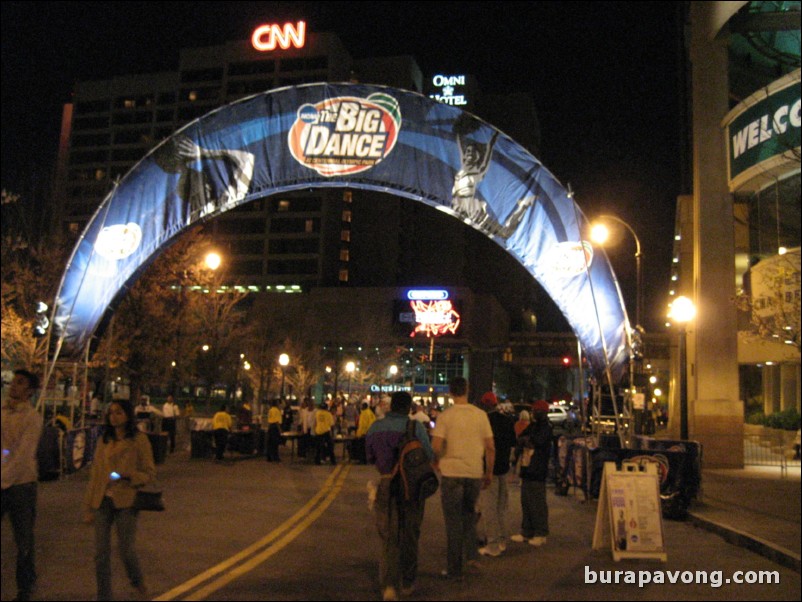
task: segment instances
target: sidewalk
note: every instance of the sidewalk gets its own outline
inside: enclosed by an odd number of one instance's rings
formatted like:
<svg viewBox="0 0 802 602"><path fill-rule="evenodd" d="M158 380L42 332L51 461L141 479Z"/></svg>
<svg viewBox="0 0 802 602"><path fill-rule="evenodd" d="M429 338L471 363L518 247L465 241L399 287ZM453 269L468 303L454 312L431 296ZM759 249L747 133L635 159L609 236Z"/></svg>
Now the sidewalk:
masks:
<svg viewBox="0 0 802 602"><path fill-rule="evenodd" d="M799 573L802 536L800 515L802 506L800 487L800 467L789 467L786 477L782 477L779 467L749 467L742 469L703 469L701 494L691 506L689 513L690 519L695 525L716 533L731 543L748 549Z"/></svg>

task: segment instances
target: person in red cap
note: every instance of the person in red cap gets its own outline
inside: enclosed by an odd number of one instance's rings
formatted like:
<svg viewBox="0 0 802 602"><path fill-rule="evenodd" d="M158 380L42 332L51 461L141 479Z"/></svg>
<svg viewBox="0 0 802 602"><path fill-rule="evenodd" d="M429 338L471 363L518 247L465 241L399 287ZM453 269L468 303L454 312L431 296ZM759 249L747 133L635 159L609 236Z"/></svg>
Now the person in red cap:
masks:
<svg viewBox="0 0 802 602"><path fill-rule="evenodd" d="M553 440L552 428L548 418L549 404L543 400L538 400L533 405L533 420L517 440L516 456L520 461L522 521L521 533L511 537L511 541L522 542L527 541L530 545L538 547L546 543L548 532L548 508L546 498L546 481Z"/></svg>
<svg viewBox="0 0 802 602"><path fill-rule="evenodd" d="M488 391L481 397L481 407L487 412L492 431L496 453L493 469L493 478L489 486L480 493L480 506L482 510L482 520L486 537L486 546L479 548L479 554L487 556L499 556L505 551L510 534L506 518L509 498L506 475L509 471L511 451L516 444L516 437L512 418L499 410L497 397L492 391Z"/></svg>

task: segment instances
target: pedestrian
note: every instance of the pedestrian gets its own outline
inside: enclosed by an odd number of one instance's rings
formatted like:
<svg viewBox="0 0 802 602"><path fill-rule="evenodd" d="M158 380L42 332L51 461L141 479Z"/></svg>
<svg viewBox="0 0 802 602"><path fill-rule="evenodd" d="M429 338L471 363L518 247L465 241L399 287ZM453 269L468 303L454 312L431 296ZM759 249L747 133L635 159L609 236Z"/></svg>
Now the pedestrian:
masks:
<svg viewBox="0 0 802 602"><path fill-rule="evenodd" d="M462 579L465 566L479 567L476 529L476 507L481 489L489 486L492 480L495 455L493 433L486 413L468 402L468 384L464 377L454 377L449 384L450 394L454 404L439 415L434 429L432 443L442 477L441 486L441 497L447 537L447 569L441 573L445 578Z"/></svg>
<svg viewBox="0 0 802 602"><path fill-rule="evenodd" d="M222 462L228 442L228 438L232 427L232 416L228 414L226 405L222 404L217 413L213 416L212 425L215 443L215 458L217 462Z"/></svg>
<svg viewBox="0 0 802 602"><path fill-rule="evenodd" d="M266 460L269 462L280 462L279 451L278 449L281 441L281 431L282 413L278 406L280 400L274 399L270 404L267 421L268 423L266 447Z"/></svg>
<svg viewBox="0 0 802 602"><path fill-rule="evenodd" d="M398 447L407 430L412 399L408 392L394 392L391 399L390 411L383 419L372 424L367 433L366 442L367 461L374 464L381 475L374 505L374 515L382 546L379 569L379 578L384 600L397 600L399 590L404 596L413 593L417 576L418 560L418 546L426 499L405 500L397 481L392 478L399 453ZM435 458L426 430L421 423L414 421L415 437L420 441L430 460Z"/></svg>
<svg viewBox="0 0 802 602"><path fill-rule="evenodd" d="M142 395L140 398L140 402L135 409L137 424L139 429L145 432L151 431L153 426L152 417L154 408L151 404L150 399L148 395Z"/></svg>
<svg viewBox="0 0 802 602"><path fill-rule="evenodd" d="M499 410L498 400L493 392L489 391L482 396L481 406L487 413L493 435L495 451L495 460L493 468L493 478L489 486L481 492L480 503L486 536L486 545L478 550L481 555L499 556L506 550L509 533L506 517L509 499L507 477L509 471L511 453L516 444L516 436L512 417Z"/></svg>
<svg viewBox="0 0 802 602"><path fill-rule="evenodd" d="M553 439L552 428L548 418L549 405L546 401L538 400L533 405L534 420L518 439L516 449L516 456L520 461L522 525L520 534L511 536L511 541L522 542L527 541L530 545L538 547L546 543L548 532L548 509L546 497L546 483Z"/></svg>
<svg viewBox="0 0 802 602"><path fill-rule="evenodd" d="M301 432L298 440L298 456L305 458L310 444L310 430L308 425L309 415L313 413L312 403L310 397L305 397L301 403L299 411L298 422L298 430Z"/></svg>
<svg viewBox="0 0 802 602"><path fill-rule="evenodd" d="M336 461L332 436L332 430L334 426L334 417L328 409L326 403L322 402L314 415L315 421L314 434L315 432L315 443L316 451L315 464L320 465L322 460L328 454L332 465L336 465Z"/></svg>
<svg viewBox="0 0 802 602"><path fill-rule="evenodd" d="M166 432L168 436L170 453L174 453L175 449L177 424L177 420L180 415L179 406L175 403L173 395L168 395L166 400L162 407L162 431Z"/></svg>
<svg viewBox="0 0 802 602"><path fill-rule="evenodd" d="M531 422L531 416L530 412L526 410L522 410L519 415L519 419L514 426L516 437L519 437L528 426Z"/></svg>
<svg viewBox="0 0 802 602"><path fill-rule="evenodd" d="M366 449L366 436L371 426L377 420L367 401L363 401L354 440L351 442L351 458L361 464L367 464Z"/></svg>
<svg viewBox="0 0 802 602"><path fill-rule="evenodd" d="M8 513L12 527L15 544L17 548L16 570L17 600L30 600L36 583L34 527L36 516L38 470L36 453L43 426L41 417L30 403L31 397L39 387L39 377L27 370L19 369L14 371L13 379L9 386L8 397L2 408L2 468L0 474L2 489L1 513L3 518Z"/></svg>
<svg viewBox="0 0 802 602"><path fill-rule="evenodd" d="M98 600L112 600L111 561L111 525L116 525L119 550L130 583L144 598L149 599L135 548L138 511L133 507L137 489L153 481L157 475L151 446L147 435L137 430L133 408L128 400L119 400L111 403L106 416L104 431L94 455L89 481L84 498L84 523L95 525L95 562Z"/></svg>

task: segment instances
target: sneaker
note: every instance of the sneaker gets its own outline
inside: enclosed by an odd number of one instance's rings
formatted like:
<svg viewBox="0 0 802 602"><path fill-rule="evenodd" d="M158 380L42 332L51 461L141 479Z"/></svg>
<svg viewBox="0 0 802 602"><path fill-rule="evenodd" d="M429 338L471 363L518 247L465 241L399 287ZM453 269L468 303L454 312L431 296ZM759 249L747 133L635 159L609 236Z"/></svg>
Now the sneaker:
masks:
<svg viewBox="0 0 802 602"><path fill-rule="evenodd" d="M395 588L391 586L387 586L383 591L383 601L394 601L398 600L398 596Z"/></svg>
<svg viewBox="0 0 802 602"><path fill-rule="evenodd" d="M523 535L519 534L514 534L516 535L512 535L510 539L514 542L521 543L525 542L529 538L525 538Z"/></svg>
<svg viewBox="0 0 802 602"><path fill-rule="evenodd" d="M529 544L535 547L539 547L546 543L547 539L545 536L536 536L528 540Z"/></svg>
<svg viewBox="0 0 802 602"><path fill-rule="evenodd" d="M460 575L450 575L447 569L444 569L440 571L439 575L442 579L454 581L462 581L464 576Z"/></svg>
<svg viewBox="0 0 802 602"><path fill-rule="evenodd" d="M486 546L478 549L479 554L484 556L488 556L497 557L501 555L504 550L497 546Z"/></svg>

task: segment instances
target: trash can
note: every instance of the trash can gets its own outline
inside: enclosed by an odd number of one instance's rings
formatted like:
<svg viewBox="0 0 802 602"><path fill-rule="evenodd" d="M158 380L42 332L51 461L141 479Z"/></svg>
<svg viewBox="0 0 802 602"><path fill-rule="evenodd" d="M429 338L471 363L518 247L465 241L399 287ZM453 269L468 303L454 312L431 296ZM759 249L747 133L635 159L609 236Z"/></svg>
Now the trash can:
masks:
<svg viewBox="0 0 802 602"><path fill-rule="evenodd" d="M191 458L208 458L213 455L212 444L212 432L208 431L194 430L190 432L191 438Z"/></svg>

